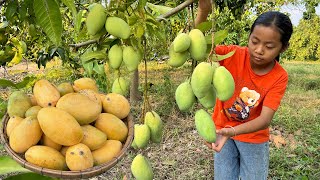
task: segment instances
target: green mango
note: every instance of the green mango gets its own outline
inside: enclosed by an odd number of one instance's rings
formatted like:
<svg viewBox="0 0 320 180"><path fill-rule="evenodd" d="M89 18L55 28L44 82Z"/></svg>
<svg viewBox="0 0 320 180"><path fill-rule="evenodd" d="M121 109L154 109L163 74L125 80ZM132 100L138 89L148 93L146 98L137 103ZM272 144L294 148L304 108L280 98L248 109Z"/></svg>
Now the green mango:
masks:
<svg viewBox="0 0 320 180"><path fill-rule="evenodd" d="M154 111L150 112L147 112L145 116L144 123L149 127L151 135L151 141L155 143L160 143L162 139L163 131L163 123L159 115Z"/></svg>
<svg viewBox="0 0 320 180"><path fill-rule="evenodd" d="M205 110L201 109L195 113L195 123L197 131L202 138L207 141L207 142L212 143L216 141L216 130L215 125L212 119L210 114L208 114Z"/></svg>
<svg viewBox="0 0 320 180"><path fill-rule="evenodd" d="M129 82L124 79L123 77L120 77L116 79L115 80L113 83L112 87L112 91L113 93L117 93L122 95L124 96L128 95L129 91Z"/></svg>
<svg viewBox="0 0 320 180"><path fill-rule="evenodd" d="M173 42L174 52L179 53L186 51L187 51L190 46L191 42L191 40L188 34L184 33L179 33L181 34L178 34L176 38L175 38Z"/></svg>
<svg viewBox="0 0 320 180"><path fill-rule="evenodd" d="M205 96L199 99L198 99L201 105L204 107L208 109L210 109L214 107L216 102L216 93L214 88L212 84L209 90Z"/></svg>
<svg viewBox="0 0 320 180"><path fill-rule="evenodd" d="M192 74L191 79L191 83L192 89L196 97L199 99L203 98L208 92L212 84L212 77L214 72L214 68L212 67L210 63L204 62L202 62L196 66Z"/></svg>
<svg viewBox="0 0 320 180"><path fill-rule="evenodd" d="M131 32L130 31L130 26L122 19L118 17L108 17L105 23L105 27L107 31L107 32L116 37L118 37L122 39L126 39L129 38Z"/></svg>
<svg viewBox="0 0 320 180"><path fill-rule="evenodd" d="M31 100L27 94L22 91L14 91L9 97L8 102L7 111L10 117L17 116L24 118L27 110L32 107L32 105Z"/></svg>
<svg viewBox="0 0 320 180"><path fill-rule="evenodd" d="M192 90L191 83L190 85L189 81L188 81L181 83L177 88L175 94L175 96L176 102L180 110L181 111L186 112L184 111L189 111L191 107L192 107L196 100L196 98Z"/></svg>
<svg viewBox="0 0 320 180"><path fill-rule="evenodd" d="M119 69L119 68L121 65L123 58L123 52L121 46L115 45L113 45L110 49L108 53L109 63L110 66L114 69Z"/></svg>
<svg viewBox="0 0 320 180"><path fill-rule="evenodd" d="M25 117L34 116L32 117L37 117L38 112L39 112L42 107L37 105L38 106L33 106L28 109L25 114Z"/></svg>
<svg viewBox="0 0 320 180"><path fill-rule="evenodd" d="M218 99L222 101L226 101L231 98L234 93L235 87L235 83L233 78L230 72L223 66L219 66L219 67L215 69L213 76L213 85L216 91L216 95Z"/></svg>
<svg viewBox="0 0 320 180"><path fill-rule="evenodd" d="M183 65L187 60L188 58L188 53L189 55L188 51L183 51L185 52L178 53L174 51L174 46L172 43L171 46L169 48L169 57L168 64L173 67L179 67Z"/></svg>
<svg viewBox="0 0 320 180"><path fill-rule="evenodd" d="M189 49L190 54L193 59L197 61L201 61L205 60L206 55L207 45L205 37L203 33L198 29L192 29L188 34L191 40L190 46Z"/></svg>
<svg viewBox="0 0 320 180"><path fill-rule="evenodd" d="M123 61L125 65L130 72L135 71L137 69L141 59L142 59L141 55L139 51L134 49L132 46L125 46L123 50Z"/></svg>
<svg viewBox="0 0 320 180"><path fill-rule="evenodd" d="M104 26L107 18L106 16L105 7L100 4L95 4L89 12L86 21L86 23L88 34L92 36L96 34L101 31L101 30Z"/></svg>
<svg viewBox="0 0 320 180"><path fill-rule="evenodd" d="M150 163L148 159L142 155L140 154L138 154L133 160L131 166L131 171L136 180L152 180L153 178L154 177L152 168Z"/></svg>
<svg viewBox="0 0 320 180"><path fill-rule="evenodd" d="M148 144L150 139L150 131L149 127L145 124L135 124L134 127L134 141L136 146L141 149L146 148Z"/></svg>

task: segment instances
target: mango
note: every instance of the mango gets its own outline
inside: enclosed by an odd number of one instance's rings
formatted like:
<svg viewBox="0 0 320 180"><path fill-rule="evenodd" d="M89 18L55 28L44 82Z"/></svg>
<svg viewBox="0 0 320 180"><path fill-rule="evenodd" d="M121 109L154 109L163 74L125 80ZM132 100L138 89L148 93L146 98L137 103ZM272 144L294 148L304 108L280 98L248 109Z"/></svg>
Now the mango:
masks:
<svg viewBox="0 0 320 180"><path fill-rule="evenodd" d="M198 99L202 98L206 95L210 88L212 84L212 77L214 72L214 68L209 64L211 63L204 62L200 62L195 68L192 74L191 79L191 83L192 89L195 95Z"/></svg>
<svg viewBox="0 0 320 180"><path fill-rule="evenodd" d="M93 157L90 149L84 144L80 143L69 147L66 152L65 159L66 159L66 163L69 169L73 171L78 171L87 169L93 167Z"/></svg>
<svg viewBox="0 0 320 180"><path fill-rule="evenodd" d="M142 58L140 53L137 49L136 51L132 46L125 46L123 50L123 61L128 70L129 71L131 72L136 70L137 68L138 70L138 66Z"/></svg>
<svg viewBox="0 0 320 180"><path fill-rule="evenodd" d="M80 125L85 125L90 123L96 120L101 112L102 110L102 104L98 104L97 102L93 101L88 97L82 94L78 93L69 93L60 98L56 106L58 108L67 112L75 118ZM100 99L98 95L97 97L97 101L101 100Z"/></svg>
<svg viewBox="0 0 320 180"><path fill-rule="evenodd" d="M195 123L197 131L202 138L208 142L211 143L215 142L216 138L216 130L215 125L212 119L210 114L208 114L205 110L201 109L195 112Z"/></svg>
<svg viewBox="0 0 320 180"><path fill-rule="evenodd" d="M62 83L60 83L57 87L57 88L59 92L61 97L65 95L66 94L75 92L74 91L74 90L71 84L72 83L66 82Z"/></svg>
<svg viewBox="0 0 320 180"><path fill-rule="evenodd" d="M105 113L101 113L98 118L95 122L94 126L106 134L107 134L107 138L110 140L117 140L123 142L126 140L128 133L128 129L124 122L113 114Z"/></svg>
<svg viewBox="0 0 320 180"><path fill-rule="evenodd" d="M189 49L190 54L193 59L197 61L202 61L205 59L206 55L207 46L205 37L203 33L198 29L192 29L188 34L191 40L190 46Z"/></svg>
<svg viewBox="0 0 320 180"><path fill-rule="evenodd" d="M235 87L235 83L233 77L229 71L223 66L219 66L219 67L215 69L213 76L213 85L216 91L216 95L218 99L222 101L226 101L232 97L234 93Z"/></svg>
<svg viewBox="0 0 320 180"><path fill-rule="evenodd" d="M37 115L39 111L42 107L40 106L33 106L31 107L26 111L25 116L26 117L32 116L37 117Z"/></svg>
<svg viewBox="0 0 320 180"><path fill-rule="evenodd" d="M131 166L131 171L134 177L138 180L152 180L153 178L154 177L152 168L150 163L148 159L141 154L138 154L133 160Z"/></svg>
<svg viewBox="0 0 320 180"><path fill-rule="evenodd" d="M172 43L171 46L169 48L169 57L168 64L173 67L179 67L181 66L187 61L189 53L187 52L189 51L178 52L178 53L174 51L174 47Z"/></svg>
<svg viewBox="0 0 320 180"><path fill-rule="evenodd" d="M43 134L40 141L40 144L43 145L54 148L55 149L59 151L60 151L60 150L62 147L62 145L58 144L53 141L47 136L44 134Z"/></svg>
<svg viewBox="0 0 320 180"><path fill-rule="evenodd" d="M107 16L106 18L105 8L100 4L95 4L89 12L87 17L86 22L87 30L89 35L93 35L97 34L104 26L106 21Z"/></svg>
<svg viewBox="0 0 320 180"><path fill-rule="evenodd" d="M115 93L108 93L108 94L102 97L102 101L103 109L104 112L109 113L114 115L120 119L123 119L129 115L130 111L130 104L129 102L123 95Z"/></svg>
<svg viewBox="0 0 320 180"><path fill-rule="evenodd" d="M30 99L28 95L22 91L15 91L9 96L7 109L7 113L8 113L10 117L17 116L18 116L24 119L26 111L31 107L32 107L32 104Z"/></svg>
<svg viewBox="0 0 320 180"><path fill-rule="evenodd" d="M77 92L84 89L90 89L96 92L98 92L98 88L96 83L95 80L94 80L90 78L82 78L75 80L73 84L74 84L73 87L74 91Z"/></svg>
<svg viewBox="0 0 320 180"><path fill-rule="evenodd" d="M135 124L134 127L134 141L137 147L141 149L144 148L148 145L150 138L150 131L149 127L145 124Z"/></svg>
<svg viewBox="0 0 320 180"><path fill-rule="evenodd" d="M107 32L116 37L118 37L122 39L126 39L129 38L130 34L130 26L122 19L118 17L108 17L105 23L105 27L107 31Z"/></svg>
<svg viewBox="0 0 320 180"><path fill-rule="evenodd" d="M71 115L65 111L56 107L45 107L47 108L42 108L38 113L37 117L42 130L46 136L47 136L53 141L57 143L65 146L69 146L74 145L80 143L83 137L83 132L81 127L75 118Z"/></svg>
<svg viewBox="0 0 320 180"><path fill-rule="evenodd" d="M190 46L191 42L191 40L188 34L184 33L179 33L181 34L178 34L176 38L175 38L173 42L173 46L174 52L179 53L186 51L187 51Z"/></svg>
<svg viewBox="0 0 320 180"><path fill-rule="evenodd" d="M85 125L81 126L82 130L83 130L84 136L81 142L83 144L84 144L89 147L90 150L94 150L98 149L103 146L103 145L107 139L107 135L103 132L95 127L91 125Z"/></svg>
<svg viewBox="0 0 320 180"><path fill-rule="evenodd" d="M191 85L189 81L188 81L181 83L177 88L175 92L175 99L179 109L184 112L189 111L190 109L196 101L196 98L193 92Z"/></svg>
<svg viewBox="0 0 320 180"><path fill-rule="evenodd" d="M122 77L119 77L118 79L117 77L113 83L112 88L112 93L115 93L120 94L124 96L128 95L129 91L129 82Z"/></svg>
<svg viewBox="0 0 320 180"><path fill-rule="evenodd" d="M41 138L43 132L42 131L39 124L38 120L34 117L28 117L24 119L11 131L9 138L9 142L10 146L15 152L19 153L23 153L29 149L32 146L37 144Z"/></svg>
<svg viewBox="0 0 320 180"><path fill-rule="evenodd" d="M122 63L123 59L123 52L122 47L116 44L117 45L113 45L110 49L108 53L109 63L110 66L114 69L119 69Z"/></svg>
<svg viewBox="0 0 320 180"><path fill-rule="evenodd" d="M33 93L37 102L38 105L42 107L54 107L58 101L60 97L60 93L57 88L53 85L47 80L43 79L37 81L34 86L33 89Z"/></svg>
<svg viewBox="0 0 320 180"><path fill-rule="evenodd" d="M112 160L117 157L120 152L122 148L122 144L120 141L116 140L107 140L102 147L96 150L92 151L92 153L94 161L94 165L99 165L107 162Z"/></svg>
<svg viewBox="0 0 320 180"><path fill-rule="evenodd" d="M147 112L145 116L144 123L149 126L151 137L151 141L155 143L160 143L162 139L163 131L163 122L160 117L155 111L150 111L152 112Z"/></svg>
<svg viewBox="0 0 320 180"><path fill-rule="evenodd" d="M10 117L7 123L6 129L6 133L9 138L10 136L10 135L13 129L19 124L23 121L23 118L22 118L18 116L14 116Z"/></svg>
<svg viewBox="0 0 320 180"><path fill-rule="evenodd" d="M210 109L214 107L216 102L216 93L213 86L212 84L209 90L205 96L197 100L199 100L199 101L202 106L208 109Z"/></svg>
<svg viewBox="0 0 320 180"><path fill-rule="evenodd" d="M64 156L58 151L57 150L47 146L37 145L35 146L33 146L28 149L25 154L25 159L29 162L35 165L45 168L57 170L66 170L67 168Z"/></svg>
<svg viewBox="0 0 320 180"><path fill-rule="evenodd" d="M84 95L90 99L92 101L98 104L102 109L102 103L101 99L100 94L90 89L85 89L81 90L77 93Z"/></svg>

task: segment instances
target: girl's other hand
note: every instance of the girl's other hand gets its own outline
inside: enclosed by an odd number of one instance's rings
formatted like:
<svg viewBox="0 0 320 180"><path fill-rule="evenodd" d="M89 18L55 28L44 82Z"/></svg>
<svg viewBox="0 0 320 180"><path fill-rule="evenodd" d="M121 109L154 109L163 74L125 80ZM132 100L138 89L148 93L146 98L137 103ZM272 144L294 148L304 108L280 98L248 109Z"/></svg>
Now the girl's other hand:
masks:
<svg viewBox="0 0 320 180"><path fill-rule="evenodd" d="M211 0L199 0L198 4L199 8L200 11L209 12L211 12L212 9Z"/></svg>
<svg viewBox="0 0 320 180"><path fill-rule="evenodd" d="M223 128L219 130L216 130L217 135L216 140L216 142L215 143L211 143L205 142L205 145L211 149L212 149L217 152L220 152L227 140L233 135L235 135L232 133L234 133L232 129L230 128Z"/></svg>

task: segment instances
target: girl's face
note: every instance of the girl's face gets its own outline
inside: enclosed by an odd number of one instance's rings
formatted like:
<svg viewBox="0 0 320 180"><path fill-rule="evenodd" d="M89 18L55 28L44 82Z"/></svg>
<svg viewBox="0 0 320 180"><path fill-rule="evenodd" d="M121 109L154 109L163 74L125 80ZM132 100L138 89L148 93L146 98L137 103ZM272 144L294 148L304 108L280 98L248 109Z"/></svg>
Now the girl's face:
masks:
<svg viewBox="0 0 320 180"><path fill-rule="evenodd" d="M281 36L278 30L277 30L273 27L268 27L261 25L256 25L249 38L248 46L250 55L250 59L251 65L253 69L257 69L259 70L267 68L268 69L273 67L275 58L282 52L285 50L285 49L282 44L281 40Z"/></svg>

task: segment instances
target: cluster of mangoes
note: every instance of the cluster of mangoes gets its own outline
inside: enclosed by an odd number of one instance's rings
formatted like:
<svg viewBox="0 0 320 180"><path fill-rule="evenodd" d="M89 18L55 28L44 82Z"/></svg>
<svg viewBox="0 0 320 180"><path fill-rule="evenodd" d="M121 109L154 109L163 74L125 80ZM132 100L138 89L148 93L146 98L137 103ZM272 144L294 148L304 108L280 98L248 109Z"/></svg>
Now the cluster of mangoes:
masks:
<svg viewBox="0 0 320 180"><path fill-rule="evenodd" d="M57 86L44 79L38 80L33 87L33 94L27 94L22 91L15 91L9 97L7 111L10 117L7 123L6 129L6 133L9 138L9 144L13 151L20 154L24 154L26 161L41 167L58 170L70 170L75 171L84 170L88 168L108 162L118 155L122 148L123 144L127 138L129 129L123 120L130 114L130 105L128 100L123 96L119 94L113 93L104 94L99 92L95 80L88 78L80 78L71 83L62 83Z"/></svg>
<svg viewBox="0 0 320 180"><path fill-rule="evenodd" d="M191 78L180 84L177 88L175 94L175 99L179 109L184 112L189 111L197 101L206 109L211 109L215 106L216 98L222 101L225 101L232 97L235 89L234 79L229 71L223 66L219 66L218 62L208 62L204 61L206 58L207 44L203 33L198 29L192 29L189 34L181 33L175 38L169 50L169 59L168 64L174 67L178 67L182 65L186 62L189 53L192 59L198 62L192 73ZM215 142L215 126L209 114L205 110L201 109L196 112L195 117L195 122L197 130L202 137L209 142Z"/></svg>

